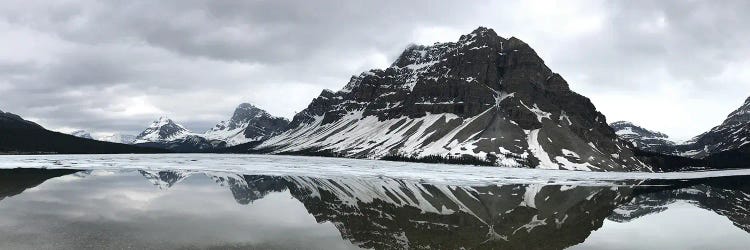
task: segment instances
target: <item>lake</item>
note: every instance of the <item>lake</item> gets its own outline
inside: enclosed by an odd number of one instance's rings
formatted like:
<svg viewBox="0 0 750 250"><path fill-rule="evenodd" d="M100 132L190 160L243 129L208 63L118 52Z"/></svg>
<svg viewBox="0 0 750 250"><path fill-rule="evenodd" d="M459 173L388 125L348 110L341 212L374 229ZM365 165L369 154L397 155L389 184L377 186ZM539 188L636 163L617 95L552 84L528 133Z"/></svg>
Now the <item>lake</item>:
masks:
<svg viewBox="0 0 750 250"><path fill-rule="evenodd" d="M249 155L169 154L165 155L56 155L0 156L0 249L381 249L748 249L750 238L750 171L742 170L678 173L601 173L463 166L312 157Z"/></svg>

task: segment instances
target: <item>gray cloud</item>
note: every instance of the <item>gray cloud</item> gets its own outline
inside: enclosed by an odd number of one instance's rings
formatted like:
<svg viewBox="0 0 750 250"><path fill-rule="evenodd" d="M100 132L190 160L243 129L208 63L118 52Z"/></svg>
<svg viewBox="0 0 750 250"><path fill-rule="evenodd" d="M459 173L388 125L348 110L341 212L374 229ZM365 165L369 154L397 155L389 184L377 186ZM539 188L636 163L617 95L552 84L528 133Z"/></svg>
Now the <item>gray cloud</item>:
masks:
<svg viewBox="0 0 750 250"><path fill-rule="evenodd" d="M367 69L388 66L407 44L414 42L452 41L480 25L493 28L504 37L516 36L531 44L554 70L565 76L575 90L590 97L609 120L628 119L682 138L695 135L719 122L748 95L750 88L744 70L750 63L746 13L750 9L746 1L567 1L563 3L536 1L466 3L462 1L176 1L26 1L6 0L0 7L0 74L0 108L31 118L52 129L86 129L96 132L119 132L136 133L159 115L168 115L194 130L200 131L229 116L239 102L253 102L275 114L289 117L301 109L324 88L339 90L351 76Z"/></svg>

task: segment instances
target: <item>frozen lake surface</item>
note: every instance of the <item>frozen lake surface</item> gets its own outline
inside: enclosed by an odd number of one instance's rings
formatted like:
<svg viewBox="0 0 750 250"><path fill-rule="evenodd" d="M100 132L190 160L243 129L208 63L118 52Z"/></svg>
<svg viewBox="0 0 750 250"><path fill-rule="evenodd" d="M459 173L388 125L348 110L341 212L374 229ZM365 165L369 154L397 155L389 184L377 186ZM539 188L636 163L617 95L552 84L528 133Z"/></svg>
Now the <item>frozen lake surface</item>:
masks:
<svg viewBox="0 0 750 250"><path fill-rule="evenodd" d="M312 157L252 155L169 154L165 155L52 155L0 156L0 249L415 249L746 249L750 242L750 173L746 170L681 173L600 173L426 164Z"/></svg>
<svg viewBox="0 0 750 250"><path fill-rule="evenodd" d="M662 180L691 179L727 176L750 175L750 169L696 172L665 173L609 172L595 172L471 166L461 165L415 163L339 158L266 155L220 154L138 154L121 155L28 155L0 156L0 168L61 168L111 170L127 169L205 171L278 176L292 175L314 177L336 177L387 178L414 180L436 184L470 184L535 183L591 185L610 185L614 182L625 180L664 179Z"/></svg>

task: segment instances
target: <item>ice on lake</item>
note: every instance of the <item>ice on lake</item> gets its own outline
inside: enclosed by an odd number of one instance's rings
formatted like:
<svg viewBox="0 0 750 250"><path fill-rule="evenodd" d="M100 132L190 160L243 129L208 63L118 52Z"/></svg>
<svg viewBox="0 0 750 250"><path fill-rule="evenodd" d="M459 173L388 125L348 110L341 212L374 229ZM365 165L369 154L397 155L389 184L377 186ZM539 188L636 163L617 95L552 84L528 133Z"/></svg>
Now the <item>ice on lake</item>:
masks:
<svg viewBox="0 0 750 250"><path fill-rule="evenodd" d="M526 183L593 185L609 185L621 180L670 179L692 179L727 176L750 175L750 169L675 173L597 172L495 167L484 167L460 165L414 163L341 158L239 154L121 154L117 155L21 155L0 157L0 168L60 168L109 170L131 169L158 170L205 171L278 176L291 175L300 176L323 177L387 178L413 180L437 184L460 184L464 185L479 184Z"/></svg>

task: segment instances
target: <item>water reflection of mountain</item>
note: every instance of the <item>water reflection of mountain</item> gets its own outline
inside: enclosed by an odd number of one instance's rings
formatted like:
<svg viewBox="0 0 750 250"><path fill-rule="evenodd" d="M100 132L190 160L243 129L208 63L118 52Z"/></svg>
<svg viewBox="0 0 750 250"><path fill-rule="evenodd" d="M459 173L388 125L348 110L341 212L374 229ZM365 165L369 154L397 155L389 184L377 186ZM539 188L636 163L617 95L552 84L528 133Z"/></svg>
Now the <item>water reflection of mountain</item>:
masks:
<svg viewBox="0 0 750 250"><path fill-rule="evenodd" d="M287 192L302 203L309 213L319 222L332 222L343 237L361 247L381 249L403 248L474 249L562 249L583 242L593 231L601 227L605 219L626 223L642 216L665 211L672 202L685 201L728 218L738 227L750 232L750 213L747 206L750 202L750 186L748 177L727 177L685 181L644 181L597 187L548 185L506 185L468 186L439 185L386 178L371 179L353 178L322 178L289 176L281 177L237 174L216 172L166 171L140 171L139 173L160 188L167 189L191 176L209 179L230 190L238 204L249 204L275 192ZM22 192L51 178L76 172L67 170L38 170L4 170L0 178L0 199ZM188 182L179 185L192 185Z"/></svg>
<svg viewBox="0 0 750 250"><path fill-rule="evenodd" d="M280 192L286 190L286 185L279 177L248 175L226 174L228 173L211 172L213 173L206 173L207 176L223 187L228 187L232 193L237 203L245 205L262 198L266 195L273 192Z"/></svg>
<svg viewBox="0 0 750 250"><path fill-rule="evenodd" d="M163 190L169 189L169 188L190 176L193 172L183 171L175 171L171 170L165 171L141 170L137 171L146 178L149 182Z"/></svg>
<svg viewBox="0 0 750 250"><path fill-rule="evenodd" d="M239 204L248 204L270 193L288 191L320 222L332 222L344 238L362 247L381 249L403 248L474 249L561 249L581 243L595 230L601 227L605 219L621 222L627 222L642 216L667 210L667 205L679 200L686 201L729 218L737 226L747 231L750 226L749 213L744 204L750 204L748 177L728 177L688 181L656 181L621 183L617 186L588 187L584 186L536 185L497 185L468 187L464 186L437 185L385 178L375 179L347 178L281 177L244 175L221 173L204 173L210 178L222 186L229 188ZM177 176L180 174L166 174L163 176Z"/></svg>
<svg viewBox="0 0 750 250"><path fill-rule="evenodd" d="M733 177L710 178L688 181L661 181L651 182L652 186L638 189L637 194L627 203L620 205L609 218L614 221L627 222L646 215L660 212L666 210L667 206L678 201L684 201L704 209L711 211L728 218L734 225L750 233L750 177L737 176Z"/></svg>
<svg viewBox="0 0 750 250"><path fill-rule="evenodd" d="M0 169L0 201L7 197L14 196L20 194L26 190L35 187L52 178L72 174L79 171L73 170L65 170L59 169L55 170L37 169Z"/></svg>
<svg viewBox="0 0 750 250"><path fill-rule="evenodd" d="M629 188L544 186L540 185L514 185L474 187L443 186L384 179L371 181L352 179L324 180L312 178L289 177L290 189L293 196L302 201L307 209L319 221L332 221L341 232L343 237L363 247L382 249L404 248L471 249L560 249L583 242L593 230L601 227L603 221L620 202L627 198L630 192Z"/></svg>

